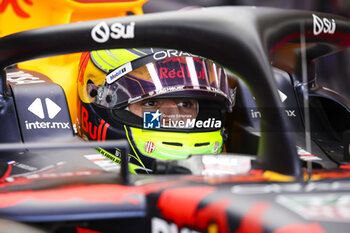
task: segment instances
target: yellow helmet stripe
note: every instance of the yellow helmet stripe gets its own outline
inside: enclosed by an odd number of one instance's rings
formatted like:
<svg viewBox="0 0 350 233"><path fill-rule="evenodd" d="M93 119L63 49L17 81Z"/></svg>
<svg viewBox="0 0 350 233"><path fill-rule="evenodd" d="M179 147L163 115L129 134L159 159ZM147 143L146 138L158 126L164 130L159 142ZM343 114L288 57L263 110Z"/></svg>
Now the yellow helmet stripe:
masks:
<svg viewBox="0 0 350 233"><path fill-rule="evenodd" d="M139 157L133 146L128 134L128 131L126 125L124 125L124 128L126 133L127 139L131 147L134 152L135 156L137 157L136 160L140 163L143 168L146 168L144 164L143 164L141 159Z"/></svg>
<svg viewBox="0 0 350 233"><path fill-rule="evenodd" d="M91 58L93 62L97 67L106 72L107 72L135 59L139 58L140 56L133 53L127 49L114 49L110 50L104 50L92 51L91 54Z"/></svg>

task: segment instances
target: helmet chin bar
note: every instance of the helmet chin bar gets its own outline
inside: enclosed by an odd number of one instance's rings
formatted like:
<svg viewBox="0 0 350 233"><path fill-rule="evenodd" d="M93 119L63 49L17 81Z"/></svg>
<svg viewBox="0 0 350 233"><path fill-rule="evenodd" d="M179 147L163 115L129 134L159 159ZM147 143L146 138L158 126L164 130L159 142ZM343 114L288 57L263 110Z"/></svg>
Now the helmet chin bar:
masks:
<svg viewBox="0 0 350 233"><path fill-rule="evenodd" d="M156 159L169 160L185 159L192 154L216 154L221 152L223 147L223 139L220 130L208 132L193 132L189 133L181 132L173 132L149 130L130 127L133 139L138 149L142 155Z"/></svg>

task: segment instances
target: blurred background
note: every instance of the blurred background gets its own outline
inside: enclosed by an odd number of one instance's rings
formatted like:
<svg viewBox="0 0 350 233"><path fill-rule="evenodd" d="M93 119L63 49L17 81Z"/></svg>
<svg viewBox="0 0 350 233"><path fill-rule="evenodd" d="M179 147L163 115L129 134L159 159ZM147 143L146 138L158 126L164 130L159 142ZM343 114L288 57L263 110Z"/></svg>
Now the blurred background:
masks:
<svg viewBox="0 0 350 233"><path fill-rule="evenodd" d="M288 9L293 9L306 10L330 13L339 15L350 18L350 0L307 0L309 1L295 0L284 1L278 0L149 0L144 5L144 13L148 13L164 11L173 11L188 8L199 7L222 6L253 6L274 7ZM317 84L333 90L337 92L347 99L350 107L350 49L336 55L331 55L318 60L317 62L316 71Z"/></svg>

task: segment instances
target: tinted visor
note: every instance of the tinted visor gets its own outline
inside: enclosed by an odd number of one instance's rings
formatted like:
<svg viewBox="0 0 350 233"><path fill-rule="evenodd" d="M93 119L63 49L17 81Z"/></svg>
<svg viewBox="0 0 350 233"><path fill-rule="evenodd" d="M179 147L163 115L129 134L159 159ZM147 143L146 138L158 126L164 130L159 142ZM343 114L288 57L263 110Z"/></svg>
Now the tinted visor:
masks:
<svg viewBox="0 0 350 233"><path fill-rule="evenodd" d="M218 95L222 98L223 96L228 102L232 106L232 101L228 86L226 73L224 69L212 62L202 58L186 56L187 57L173 57L158 61L152 61L142 66L136 67L135 62L128 63L114 70L107 75L105 85L97 86L91 83L87 87L94 104L108 108L122 108L131 103L139 101L147 98L154 97L171 93L188 92L196 93L200 92L214 96ZM140 64L140 60L136 60L136 64Z"/></svg>

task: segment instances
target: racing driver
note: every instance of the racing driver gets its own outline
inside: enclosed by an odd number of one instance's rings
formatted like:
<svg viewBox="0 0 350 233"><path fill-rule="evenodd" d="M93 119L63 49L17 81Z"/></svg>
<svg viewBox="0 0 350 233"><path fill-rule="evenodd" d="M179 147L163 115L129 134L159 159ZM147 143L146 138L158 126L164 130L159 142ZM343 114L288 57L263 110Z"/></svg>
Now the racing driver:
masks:
<svg viewBox="0 0 350 233"><path fill-rule="evenodd" d="M225 134L225 115L232 110L232 106L234 102L235 91L229 87L227 76L223 68L207 59L184 52L173 50L149 49L113 49L111 50L101 50L84 53L80 59L78 82L79 104L79 118L78 127L80 136L87 140L127 139L130 146L130 157L129 170L133 173L152 173L152 167L155 159L165 160L186 158L192 154L214 154L221 153L224 148ZM109 149L97 148L99 152L116 163L120 163L120 148Z"/></svg>

